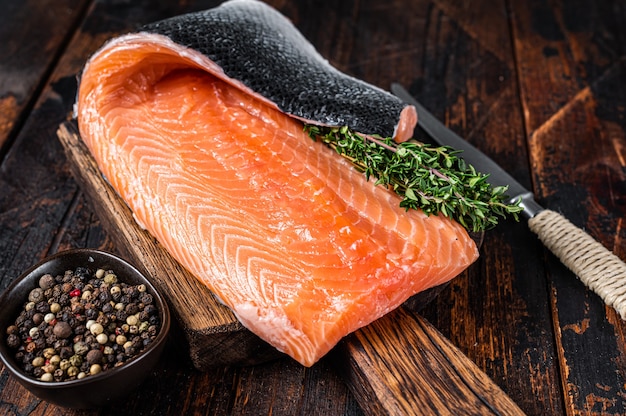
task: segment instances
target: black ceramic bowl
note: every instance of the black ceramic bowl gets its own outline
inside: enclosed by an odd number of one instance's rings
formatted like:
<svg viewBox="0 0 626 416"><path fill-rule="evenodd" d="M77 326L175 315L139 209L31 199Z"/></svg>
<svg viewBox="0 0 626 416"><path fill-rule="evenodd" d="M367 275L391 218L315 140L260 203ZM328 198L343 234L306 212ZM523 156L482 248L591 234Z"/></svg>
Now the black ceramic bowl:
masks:
<svg viewBox="0 0 626 416"><path fill-rule="evenodd" d="M14 281L0 297L0 357L7 370L24 386L35 395L44 400L64 407L79 408L90 408L103 406L109 402L127 395L147 377L157 364L165 345L170 327L170 314L167 304L151 283L134 267L120 258L109 253L90 249L76 249L59 253L48 258L32 267ZM23 371L14 358L15 351L7 347L6 328L13 324L28 298L29 292L37 286L41 276L47 273L54 275L62 274L67 270L75 270L78 266L88 267L93 270L100 268L114 270L120 281L133 285L144 284L154 300L154 305L158 308L161 325L158 334L142 353L121 366L105 370L100 373L75 380L56 382L45 382L28 375Z"/></svg>

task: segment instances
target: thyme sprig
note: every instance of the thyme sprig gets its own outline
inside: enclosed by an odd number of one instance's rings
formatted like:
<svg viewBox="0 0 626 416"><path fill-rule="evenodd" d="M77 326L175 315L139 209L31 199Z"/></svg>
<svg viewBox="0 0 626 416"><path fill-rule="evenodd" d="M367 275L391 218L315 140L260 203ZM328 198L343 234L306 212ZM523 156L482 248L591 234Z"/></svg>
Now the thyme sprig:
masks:
<svg viewBox="0 0 626 416"><path fill-rule="evenodd" d="M376 184L386 186L391 189L401 197L400 206L409 209L420 209L427 214L442 214L457 221L467 229L476 232L493 228L497 225L499 217L513 216L517 220L522 208L518 203L508 203L507 187L503 186L492 187L487 181L487 175L478 172L461 158L456 156L461 152L446 146L433 146L413 141L397 144L390 138L358 134L345 127L324 127L312 125L305 125L305 130L313 140L324 142L353 164L357 170L363 172L368 180L372 177L376 178Z"/></svg>

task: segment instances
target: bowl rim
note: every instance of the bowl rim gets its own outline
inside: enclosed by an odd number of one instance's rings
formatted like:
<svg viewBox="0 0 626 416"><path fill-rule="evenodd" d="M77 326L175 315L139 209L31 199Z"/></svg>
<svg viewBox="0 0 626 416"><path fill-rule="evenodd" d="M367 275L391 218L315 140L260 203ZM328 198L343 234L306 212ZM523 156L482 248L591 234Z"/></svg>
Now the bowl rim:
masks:
<svg viewBox="0 0 626 416"><path fill-rule="evenodd" d="M119 262L129 268L132 272L141 277L145 282L151 295L153 295L157 301L162 322L158 334L150 345L121 366L105 370L97 374L78 379L63 381L43 381L25 374L12 357L5 356L4 350L0 348L0 359L6 368L21 381L36 387L44 389L64 389L77 385L83 386L102 381L115 376L119 373L130 370L141 363L141 358L158 348L165 342L170 332L171 318L169 307L165 299L146 275L129 262L118 255L105 250L85 248L76 248L61 251L44 258L18 276L0 295L0 305L6 299L17 286L39 268L50 262L66 256L85 254L93 254ZM6 340L2 338L1 342L6 346ZM2 336L6 336L4 332L5 328L2 328Z"/></svg>

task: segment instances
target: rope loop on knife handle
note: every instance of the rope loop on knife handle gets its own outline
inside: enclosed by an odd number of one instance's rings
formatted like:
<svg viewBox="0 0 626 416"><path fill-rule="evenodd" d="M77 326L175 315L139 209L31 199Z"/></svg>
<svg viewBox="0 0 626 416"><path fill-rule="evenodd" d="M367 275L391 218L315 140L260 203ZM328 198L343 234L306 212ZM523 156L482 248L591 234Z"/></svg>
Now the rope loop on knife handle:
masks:
<svg viewBox="0 0 626 416"><path fill-rule="evenodd" d="M572 271L576 274L583 283L601 297L607 305L612 306L626 321L626 263L581 229L556 212L545 209L529 220L529 227L538 236L545 246L549 249Z"/></svg>

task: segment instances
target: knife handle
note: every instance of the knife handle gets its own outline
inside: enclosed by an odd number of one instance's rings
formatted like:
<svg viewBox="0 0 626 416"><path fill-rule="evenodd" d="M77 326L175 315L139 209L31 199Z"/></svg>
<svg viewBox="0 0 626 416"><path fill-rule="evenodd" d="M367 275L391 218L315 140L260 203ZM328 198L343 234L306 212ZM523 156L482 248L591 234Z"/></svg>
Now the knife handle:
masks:
<svg viewBox="0 0 626 416"><path fill-rule="evenodd" d="M551 210L545 209L529 220L529 227L536 234L546 247L552 251L568 268L576 274L583 283L601 297L607 305L612 306L626 321L626 263L581 229L573 224L563 216Z"/></svg>

